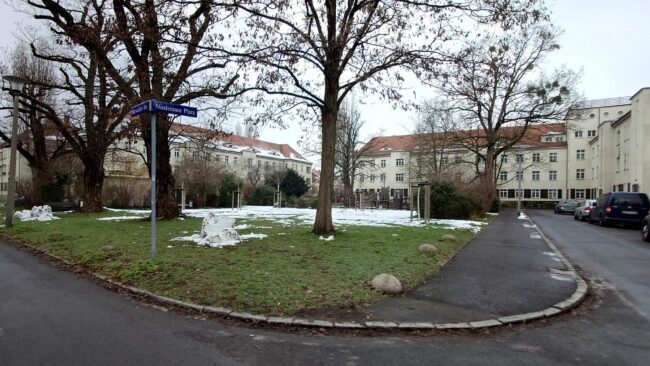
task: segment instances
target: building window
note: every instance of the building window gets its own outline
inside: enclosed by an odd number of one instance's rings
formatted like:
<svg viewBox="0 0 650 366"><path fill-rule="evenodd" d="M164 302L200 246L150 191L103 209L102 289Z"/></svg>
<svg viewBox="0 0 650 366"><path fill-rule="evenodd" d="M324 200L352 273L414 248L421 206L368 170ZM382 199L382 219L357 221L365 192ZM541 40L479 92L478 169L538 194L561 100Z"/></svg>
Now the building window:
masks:
<svg viewBox="0 0 650 366"><path fill-rule="evenodd" d="M557 171L553 170L552 170L550 171L549 172L549 181L553 181L557 180Z"/></svg>
<svg viewBox="0 0 650 366"><path fill-rule="evenodd" d="M562 136L560 136L556 138L557 143L558 142L560 142L564 141L564 137Z"/></svg>
<svg viewBox="0 0 650 366"><path fill-rule="evenodd" d="M508 179L508 173L506 172L500 172L499 177L500 180L503 181L507 181Z"/></svg>
<svg viewBox="0 0 650 366"><path fill-rule="evenodd" d="M576 189L575 192L575 198L578 199L584 199L585 197L585 189Z"/></svg>
<svg viewBox="0 0 650 366"><path fill-rule="evenodd" d="M311 173L311 167L307 166L309 167L306 167L306 173Z"/></svg>
<svg viewBox="0 0 650 366"><path fill-rule="evenodd" d="M524 159L523 154L517 154L516 157L516 162L518 162L519 163L524 161Z"/></svg>
<svg viewBox="0 0 650 366"><path fill-rule="evenodd" d="M376 182L375 181L376 176L373 174L371 174L370 177L370 182L372 183Z"/></svg>
<svg viewBox="0 0 650 366"><path fill-rule="evenodd" d="M558 194L556 189L551 189L549 190L548 191L548 198L551 199L557 199Z"/></svg>
<svg viewBox="0 0 650 366"><path fill-rule="evenodd" d="M225 164L229 164L229 156L225 156L224 158L224 162Z"/></svg>
<svg viewBox="0 0 650 366"><path fill-rule="evenodd" d="M596 114L592 113L588 116L591 118L595 118L595 115Z"/></svg>
<svg viewBox="0 0 650 366"><path fill-rule="evenodd" d="M552 142L553 140L553 138L549 136L547 137L545 137L544 140L546 142Z"/></svg>
<svg viewBox="0 0 650 366"><path fill-rule="evenodd" d="M575 131L575 138L582 138L583 136L583 131L581 130L577 131Z"/></svg>
<svg viewBox="0 0 650 366"><path fill-rule="evenodd" d="M499 197L502 198L508 198L508 190L506 189L500 189L499 192Z"/></svg>
<svg viewBox="0 0 650 366"><path fill-rule="evenodd" d="M309 185L312 183L310 181L312 180L310 178L306 178L306 182L308 186Z"/></svg>
<svg viewBox="0 0 650 366"><path fill-rule="evenodd" d="M523 198L523 189L516 189L515 192L515 198Z"/></svg>
<svg viewBox="0 0 650 366"><path fill-rule="evenodd" d="M443 165L447 165L448 163L448 157L441 157L441 164Z"/></svg>
<svg viewBox="0 0 650 366"><path fill-rule="evenodd" d="M588 137L595 137L596 135L596 130L588 130Z"/></svg>
<svg viewBox="0 0 650 366"><path fill-rule="evenodd" d="M518 171L517 170L515 179L519 181L519 180L523 180L523 171Z"/></svg>
<svg viewBox="0 0 650 366"><path fill-rule="evenodd" d="M585 174L585 169L576 169L576 179L579 180L584 180Z"/></svg>
<svg viewBox="0 0 650 366"><path fill-rule="evenodd" d="M404 181L404 174L402 173L397 173L396 176L395 180L398 182Z"/></svg>
<svg viewBox="0 0 650 366"><path fill-rule="evenodd" d="M359 179L360 182L364 182L365 178L364 174L360 174Z"/></svg>
<svg viewBox="0 0 650 366"><path fill-rule="evenodd" d="M540 179L540 172L538 171L532 171L532 180L535 181L539 181Z"/></svg>
<svg viewBox="0 0 650 366"><path fill-rule="evenodd" d="M192 158L194 159L198 159L199 156L199 152L197 151L193 151L192 154Z"/></svg>
<svg viewBox="0 0 650 366"><path fill-rule="evenodd" d="M178 149L174 149L174 157L179 158L180 156L180 149L176 148Z"/></svg>
<svg viewBox="0 0 650 366"><path fill-rule="evenodd" d="M386 174L381 174L380 176L380 180L383 184L386 180Z"/></svg>
<svg viewBox="0 0 650 366"><path fill-rule="evenodd" d="M531 198L535 199L539 199L540 197L540 190L538 189L532 189L531 192Z"/></svg>
<svg viewBox="0 0 650 366"><path fill-rule="evenodd" d="M502 163L508 163L508 156L506 155L502 155L501 160Z"/></svg>
<svg viewBox="0 0 650 366"><path fill-rule="evenodd" d="M532 161L535 163L539 163L541 161L540 154L541 153L533 153L532 156Z"/></svg>
<svg viewBox="0 0 650 366"><path fill-rule="evenodd" d="M576 159L579 160L585 160L585 150L583 149L578 149L580 150L576 150Z"/></svg>
<svg viewBox="0 0 650 366"><path fill-rule="evenodd" d="M557 162L557 153L555 152L551 152L553 153L549 153L549 161L552 162Z"/></svg>
<svg viewBox="0 0 650 366"><path fill-rule="evenodd" d="M386 167L386 160L381 160L380 162L380 166L382 167Z"/></svg>
<svg viewBox="0 0 650 366"><path fill-rule="evenodd" d="M404 166L404 159L403 159L399 158L401 159L396 159L396 166Z"/></svg>
<svg viewBox="0 0 650 366"><path fill-rule="evenodd" d="M252 158L248 158L247 165L250 167L254 166L253 165L253 160Z"/></svg>
<svg viewBox="0 0 650 366"><path fill-rule="evenodd" d="M602 114L606 117L610 116L609 115L609 112L605 112Z"/></svg>
<svg viewBox="0 0 650 366"><path fill-rule="evenodd" d="M375 167L375 162L374 160L370 160L369 163L370 163L370 167L374 167L373 168Z"/></svg>

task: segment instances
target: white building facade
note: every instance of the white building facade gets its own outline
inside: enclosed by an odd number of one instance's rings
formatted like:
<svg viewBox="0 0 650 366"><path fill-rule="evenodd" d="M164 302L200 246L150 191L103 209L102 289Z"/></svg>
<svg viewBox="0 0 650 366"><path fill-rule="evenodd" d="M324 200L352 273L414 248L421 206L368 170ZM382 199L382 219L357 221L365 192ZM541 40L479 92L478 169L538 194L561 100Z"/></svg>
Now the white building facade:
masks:
<svg viewBox="0 0 650 366"><path fill-rule="evenodd" d="M580 110L572 111L565 122L534 126L528 130L524 138L508 152L503 155L496 180L498 197L503 201L516 201L520 196L524 201L551 202L568 198L581 200L595 198L603 193L613 191L650 191L650 88L643 88L631 97L611 98L585 102ZM366 162L355 180L355 190L372 193L386 188L391 192L408 192L410 184L420 180L416 155L424 153L418 150L418 135L413 135L377 137L370 142L377 145L364 154L363 158ZM451 164L468 158L468 152L451 148L440 156L441 162L448 165L448 176L471 177L475 172L470 164Z"/></svg>

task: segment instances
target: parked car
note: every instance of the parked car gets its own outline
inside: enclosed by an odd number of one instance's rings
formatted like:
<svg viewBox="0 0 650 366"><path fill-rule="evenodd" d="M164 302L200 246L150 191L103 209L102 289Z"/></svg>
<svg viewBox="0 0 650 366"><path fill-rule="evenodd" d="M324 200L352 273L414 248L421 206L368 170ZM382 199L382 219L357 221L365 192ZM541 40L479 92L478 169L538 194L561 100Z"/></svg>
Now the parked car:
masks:
<svg viewBox="0 0 650 366"><path fill-rule="evenodd" d="M645 217L642 224L642 239L647 242L650 242L650 209Z"/></svg>
<svg viewBox="0 0 650 366"><path fill-rule="evenodd" d="M646 193L626 192L610 192L602 195L598 198L597 203L590 212L590 223L597 223L601 226L607 226L611 224L634 225L641 225L650 208L650 201Z"/></svg>
<svg viewBox="0 0 650 366"><path fill-rule="evenodd" d="M597 201L598 200L590 199L584 202L574 210L574 219L582 221L588 220L590 216L590 213L594 205L595 205Z"/></svg>
<svg viewBox="0 0 650 366"><path fill-rule="evenodd" d="M568 200L563 200L558 202L555 206L554 211L556 214L560 214L565 213L573 214L575 210L579 205L579 202L575 200L571 199L566 199Z"/></svg>

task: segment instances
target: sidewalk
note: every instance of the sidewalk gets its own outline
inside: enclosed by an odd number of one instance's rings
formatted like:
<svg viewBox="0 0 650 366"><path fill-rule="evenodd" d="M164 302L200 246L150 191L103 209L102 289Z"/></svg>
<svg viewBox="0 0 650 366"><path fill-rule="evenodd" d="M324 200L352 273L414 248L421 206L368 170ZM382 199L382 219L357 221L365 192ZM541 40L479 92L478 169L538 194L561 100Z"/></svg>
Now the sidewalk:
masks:
<svg viewBox="0 0 650 366"><path fill-rule="evenodd" d="M389 298L370 307L366 312L372 319L395 322L419 322L450 323L476 321L538 311L548 308L570 297L576 289L576 282L569 277L551 273L548 269L568 270L564 264L530 224L528 220L517 219L516 210L504 210L481 234L467 245L465 249L425 284L412 291L401 296Z"/></svg>

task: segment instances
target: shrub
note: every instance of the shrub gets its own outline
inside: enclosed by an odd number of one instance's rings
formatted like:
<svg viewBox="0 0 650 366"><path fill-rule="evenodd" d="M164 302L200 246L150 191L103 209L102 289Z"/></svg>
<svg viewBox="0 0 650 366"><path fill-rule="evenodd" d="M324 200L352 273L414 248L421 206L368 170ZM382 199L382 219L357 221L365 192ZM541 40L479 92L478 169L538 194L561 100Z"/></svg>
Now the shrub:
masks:
<svg viewBox="0 0 650 366"><path fill-rule="evenodd" d="M273 204L274 190L270 187L262 185L255 188L252 194L247 203L251 205L268 206L272 206Z"/></svg>
<svg viewBox="0 0 650 366"><path fill-rule="evenodd" d="M219 194L218 207L232 207L232 193L240 189L243 185L243 181L232 173L228 173L223 176L219 189Z"/></svg>
<svg viewBox="0 0 650 366"><path fill-rule="evenodd" d="M495 197L492 202L489 212L493 213L497 213L500 212L500 208L501 204L499 197Z"/></svg>
<svg viewBox="0 0 650 366"><path fill-rule="evenodd" d="M482 208L481 201L473 197L462 195L457 192L453 183L449 182L433 182L431 188L431 218L440 219L467 219L482 215ZM422 195L420 205L422 210L424 206L423 197Z"/></svg>

